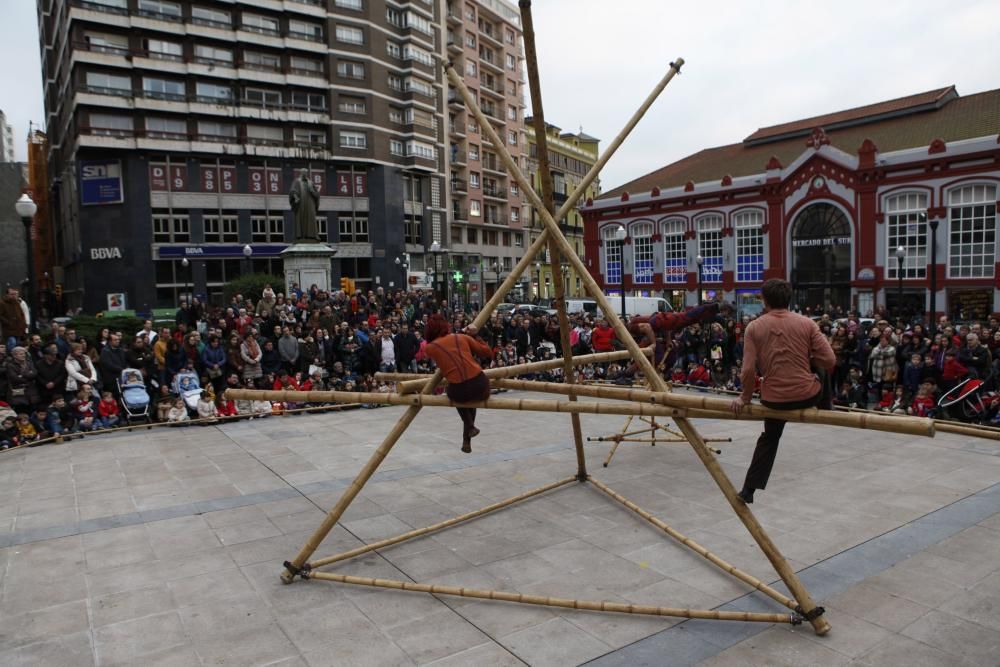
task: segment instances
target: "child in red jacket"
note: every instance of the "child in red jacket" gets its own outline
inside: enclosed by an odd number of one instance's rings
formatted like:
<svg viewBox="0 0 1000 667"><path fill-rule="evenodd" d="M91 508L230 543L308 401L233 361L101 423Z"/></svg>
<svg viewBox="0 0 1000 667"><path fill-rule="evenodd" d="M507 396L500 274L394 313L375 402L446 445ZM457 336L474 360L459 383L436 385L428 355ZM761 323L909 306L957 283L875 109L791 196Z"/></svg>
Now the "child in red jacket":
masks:
<svg viewBox="0 0 1000 667"><path fill-rule="evenodd" d="M910 407L909 414L920 417L929 417L933 415L933 411L935 407L935 402L928 383L924 383L920 387Z"/></svg>
<svg viewBox="0 0 1000 667"><path fill-rule="evenodd" d="M111 428L117 425L120 420L120 409L116 400L110 391L104 391L101 395L101 399L97 407L98 416L94 421L99 423L99 428Z"/></svg>
<svg viewBox="0 0 1000 667"><path fill-rule="evenodd" d="M709 372L704 365L691 362L689 365L688 380L688 384L701 387L708 387L711 383L711 377Z"/></svg>

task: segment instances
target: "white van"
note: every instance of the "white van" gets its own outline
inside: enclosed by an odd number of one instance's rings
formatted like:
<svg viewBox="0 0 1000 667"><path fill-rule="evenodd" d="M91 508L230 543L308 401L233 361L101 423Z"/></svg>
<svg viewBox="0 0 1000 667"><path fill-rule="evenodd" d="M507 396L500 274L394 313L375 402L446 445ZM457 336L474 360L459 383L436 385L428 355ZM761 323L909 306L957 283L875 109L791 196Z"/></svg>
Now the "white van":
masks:
<svg viewBox="0 0 1000 667"><path fill-rule="evenodd" d="M665 299L657 297L625 297L625 311L628 316L649 316L657 312L670 312L673 310L669 302ZM615 309L620 309L621 297L615 297L613 296L608 298Z"/></svg>
<svg viewBox="0 0 1000 667"><path fill-rule="evenodd" d="M565 298L566 313L570 314L583 313L592 315L597 313L598 309L597 303L593 299Z"/></svg>

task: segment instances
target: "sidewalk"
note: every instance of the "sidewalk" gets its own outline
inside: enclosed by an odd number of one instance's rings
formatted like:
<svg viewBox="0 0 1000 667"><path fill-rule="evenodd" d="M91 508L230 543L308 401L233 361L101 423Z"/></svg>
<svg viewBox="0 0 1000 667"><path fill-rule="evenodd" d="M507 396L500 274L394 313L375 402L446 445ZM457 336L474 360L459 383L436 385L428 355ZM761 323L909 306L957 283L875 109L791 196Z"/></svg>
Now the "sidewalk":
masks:
<svg viewBox="0 0 1000 667"><path fill-rule="evenodd" d="M217 426L143 431L13 452L0 458L0 664L357 665L465 664L598 665L996 665L1000 646L1000 444L947 435L929 438L789 424L770 487L759 494L753 510L827 613L834 630L825 638L813 636L811 628L617 615L374 589L317 581L280 585L281 561L292 558L404 409L389 409L263 419ZM327 568L339 573L617 602L782 612L778 606L676 544L592 487L575 483L475 521ZM317 553L320 557L448 518L575 474L568 415L481 411L473 455L459 453L460 422L452 410L425 409ZM597 478L730 562L768 582L778 579L686 444L622 444L609 469L600 467L610 443L587 443L588 465ZM703 435L735 439L718 445L727 475L740 482L759 428L752 423L698 420ZM624 417L583 416L584 435L597 436L618 431Z"/></svg>

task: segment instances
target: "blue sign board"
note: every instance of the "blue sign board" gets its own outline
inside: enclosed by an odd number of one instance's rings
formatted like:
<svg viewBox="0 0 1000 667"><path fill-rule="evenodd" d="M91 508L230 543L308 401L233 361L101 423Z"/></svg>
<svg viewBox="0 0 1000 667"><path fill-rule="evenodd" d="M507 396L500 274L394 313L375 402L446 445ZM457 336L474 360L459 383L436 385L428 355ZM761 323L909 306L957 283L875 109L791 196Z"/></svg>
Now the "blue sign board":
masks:
<svg viewBox="0 0 1000 667"><path fill-rule="evenodd" d="M95 205L118 204L123 202L121 167L120 161L85 161L80 161L80 189L81 205Z"/></svg>
<svg viewBox="0 0 1000 667"><path fill-rule="evenodd" d="M669 283L682 283L686 281L687 269L687 259L682 257L680 258L667 258L665 265L665 281Z"/></svg>
<svg viewBox="0 0 1000 667"><path fill-rule="evenodd" d="M723 257L704 257L702 267L702 278L704 282L721 282L723 269Z"/></svg>
<svg viewBox="0 0 1000 667"><path fill-rule="evenodd" d="M243 245L221 245L207 244L205 245L171 246L159 246L158 251L159 258L202 258L206 259L223 258L243 258ZM253 251L251 258L267 258L279 256L281 252L287 248L289 244L250 244Z"/></svg>
<svg viewBox="0 0 1000 667"><path fill-rule="evenodd" d="M636 260L634 271L634 279L636 283L653 283L654 271L653 259L648 260Z"/></svg>

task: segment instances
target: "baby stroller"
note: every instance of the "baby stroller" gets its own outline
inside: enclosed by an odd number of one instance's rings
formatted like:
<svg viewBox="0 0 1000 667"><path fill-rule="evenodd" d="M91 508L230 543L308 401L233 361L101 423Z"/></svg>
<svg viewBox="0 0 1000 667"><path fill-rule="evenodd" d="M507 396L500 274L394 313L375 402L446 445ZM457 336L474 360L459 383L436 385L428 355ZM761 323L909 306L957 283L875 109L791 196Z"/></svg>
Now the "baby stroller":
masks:
<svg viewBox="0 0 1000 667"><path fill-rule="evenodd" d="M945 410L951 415L964 421L980 423L985 423L991 416L1000 402L997 392L988 390L990 378L985 380L971 377L960 382L940 397L937 405Z"/></svg>
<svg viewBox="0 0 1000 667"><path fill-rule="evenodd" d="M118 381L118 385L126 420L130 422L141 419L151 423L149 395L141 371L134 368L127 368L122 371Z"/></svg>
<svg viewBox="0 0 1000 667"><path fill-rule="evenodd" d="M190 413L197 413L197 406L201 393L200 381L197 373L190 371L181 371L174 376L172 387L174 394L182 398Z"/></svg>

